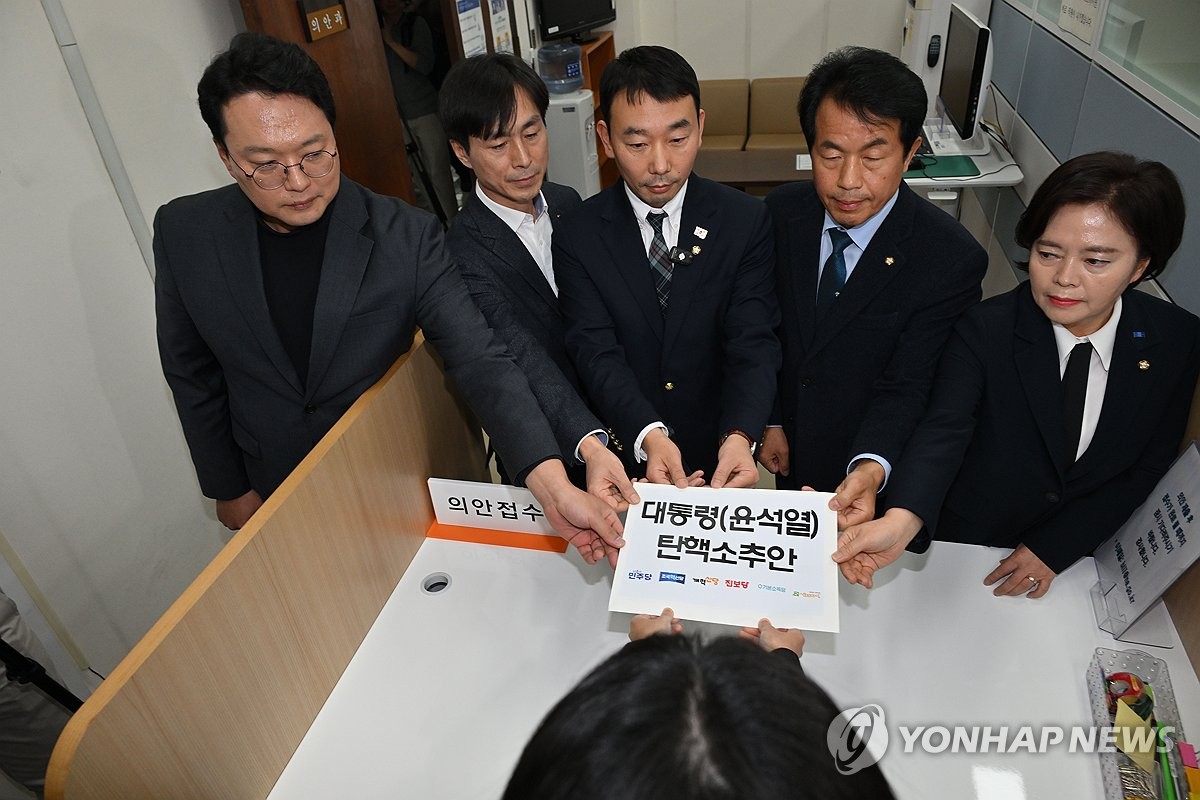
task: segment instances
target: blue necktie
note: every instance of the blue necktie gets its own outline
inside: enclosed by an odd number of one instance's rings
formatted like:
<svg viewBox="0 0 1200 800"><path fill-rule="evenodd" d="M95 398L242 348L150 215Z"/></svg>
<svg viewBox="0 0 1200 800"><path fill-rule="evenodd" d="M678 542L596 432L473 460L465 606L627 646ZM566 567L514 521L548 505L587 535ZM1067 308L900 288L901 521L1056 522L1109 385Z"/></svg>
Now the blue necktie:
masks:
<svg viewBox="0 0 1200 800"><path fill-rule="evenodd" d="M670 259L662 229L664 220L667 216L666 212L649 212L646 218L653 231L653 236L649 250L649 261L653 271L658 299L662 313L666 314L673 265Z"/></svg>
<svg viewBox="0 0 1200 800"><path fill-rule="evenodd" d="M833 245L833 249L822 270L817 292L816 308L818 317L825 312L846 283L847 272L844 251L852 242L851 237L844 231L837 228L831 228L828 232Z"/></svg>

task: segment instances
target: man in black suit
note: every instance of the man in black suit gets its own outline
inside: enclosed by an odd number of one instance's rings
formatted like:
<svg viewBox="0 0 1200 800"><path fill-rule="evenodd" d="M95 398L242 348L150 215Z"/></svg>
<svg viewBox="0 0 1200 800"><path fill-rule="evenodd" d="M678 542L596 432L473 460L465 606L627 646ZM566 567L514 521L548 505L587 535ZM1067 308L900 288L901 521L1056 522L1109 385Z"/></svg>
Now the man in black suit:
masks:
<svg viewBox="0 0 1200 800"><path fill-rule="evenodd" d="M683 486L709 475L713 486L751 486L758 480L752 452L769 413L780 355L774 332L779 316L775 295L769 215L758 199L690 174L702 137L704 117L695 73L683 58L664 47L646 46L625 51L605 68L600 85L602 119L596 126L608 157L615 159L623 180L564 217L554 234L554 266L567 327L567 348L594 404L625 445L627 467L644 470L649 480Z"/></svg>
<svg viewBox="0 0 1200 800"><path fill-rule="evenodd" d="M619 459L607 447L609 435L581 397L582 385L565 349L565 328L552 266L551 237L556 219L581 201L575 189L545 181L549 152L545 117L550 93L539 76L523 61L507 53L474 56L453 66L441 91L440 114L457 158L474 172L477 187L452 225L447 239L451 254L480 310L524 373L554 433L572 481L621 506L638 499ZM500 458L497 469L506 481L510 472Z"/></svg>
<svg viewBox="0 0 1200 800"><path fill-rule="evenodd" d="M340 175L332 93L318 65L297 46L259 34L241 34L207 67L198 88L201 112L234 185L178 199L161 208L155 218L156 308L161 359L204 494L216 498L218 517L230 529L240 528L350 405L410 347L418 324L442 355L447 371L515 470L545 507L547 518L591 560L618 543L619 524L612 510L569 484L553 436L523 377L491 333L448 258L436 219L396 199L380 196Z"/></svg>
<svg viewBox="0 0 1200 800"><path fill-rule="evenodd" d="M916 151L927 100L921 80L898 59L880 51L851 47L831 53L814 67L799 98L799 116L812 156L813 182L783 185L766 198L774 223L784 357L775 412L758 457L761 463L777 475L777 486L839 492L831 505L840 512L839 525L852 524L873 517L875 499L924 409L937 360L957 316L978 300L987 257L983 249L957 221L913 193L901 179Z"/></svg>

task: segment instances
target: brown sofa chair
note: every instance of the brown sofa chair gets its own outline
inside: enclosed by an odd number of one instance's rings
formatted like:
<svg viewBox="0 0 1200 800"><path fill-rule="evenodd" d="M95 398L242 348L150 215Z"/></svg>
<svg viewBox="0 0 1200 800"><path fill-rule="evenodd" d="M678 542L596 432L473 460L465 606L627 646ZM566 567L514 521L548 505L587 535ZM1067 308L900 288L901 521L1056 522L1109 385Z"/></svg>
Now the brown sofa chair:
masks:
<svg viewBox="0 0 1200 800"><path fill-rule="evenodd" d="M741 151L746 144L750 85L749 80L745 79L700 80L701 104L705 112L705 122L702 149L706 151Z"/></svg>
<svg viewBox="0 0 1200 800"><path fill-rule="evenodd" d="M796 153L808 153L808 146L800 127L797 111L797 101L808 76L799 77L759 78L751 81L749 111L749 136L745 146L745 150L786 150Z"/></svg>

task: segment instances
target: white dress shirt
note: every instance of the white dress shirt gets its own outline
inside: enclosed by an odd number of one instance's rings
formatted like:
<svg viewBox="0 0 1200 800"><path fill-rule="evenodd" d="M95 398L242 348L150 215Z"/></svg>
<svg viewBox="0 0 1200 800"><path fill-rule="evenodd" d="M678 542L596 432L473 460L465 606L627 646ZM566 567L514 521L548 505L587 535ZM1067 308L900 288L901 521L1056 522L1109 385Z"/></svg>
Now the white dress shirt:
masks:
<svg viewBox="0 0 1200 800"><path fill-rule="evenodd" d="M477 197L511 229L523 243L545 278L557 298L558 292L552 265L552 225L547 202L540 191L534 202L535 210L534 215L499 204L486 195L477 181L475 189Z"/></svg>
<svg viewBox="0 0 1200 800"><path fill-rule="evenodd" d="M624 188L638 223L644 247L647 253L647 261L649 261L649 251L653 236L653 230L646 218L649 213L665 212L667 216L663 225L663 236L668 250L678 245L681 224L682 210L687 189L687 180L677 194L661 208L653 208L640 199L629 188L628 184L624 184Z"/></svg>
<svg viewBox="0 0 1200 800"><path fill-rule="evenodd" d="M822 231L821 246L818 264L818 285L825 265L833 251L832 241L828 230L836 228L848 234L852 243L846 247L843 253L846 269L847 282L861 257L898 200L898 189L884 206L867 220L855 227L846 228L838 224L826 210Z"/></svg>
<svg viewBox="0 0 1200 800"><path fill-rule="evenodd" d="M1086 451L1092 440L1102 410L1112 356L1115 343L1117 328L1122 311L1122 299L1118 296L1110 319L1097 331L1087 336L1077 337L1060 324L1053 323L1053 331L1058 353L1060 380L1064 374L1071 352L1077 343L1091 342L1092 348L1079 443L1076 453L1076 461Z"/></svg>

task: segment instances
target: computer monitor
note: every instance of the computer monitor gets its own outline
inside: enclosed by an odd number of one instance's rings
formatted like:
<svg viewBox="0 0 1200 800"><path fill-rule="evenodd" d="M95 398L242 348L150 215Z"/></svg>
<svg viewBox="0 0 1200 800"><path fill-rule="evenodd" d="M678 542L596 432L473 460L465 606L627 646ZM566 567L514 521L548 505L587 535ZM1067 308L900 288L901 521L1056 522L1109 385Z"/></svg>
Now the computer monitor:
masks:
<svg viewBox="0 0 1200 800"><path fill-rule="evenodd" d="M985 155L990 149L990 144L979 123L991 80L993 53L990 29L958 4L951 4L947 32L943 49L943 65L937 103L942 117L926 125L933 140L928 143L936 154Z"/></svg>
<svg viewBox="0 0 1200 800"><path fill-rule="evenodd" d="M614 21L616 16L614 0L538 0L537 7L541 38L547 40L571 36L572 40L580 43L594 40L588 34L592 29Z"/></svg>

